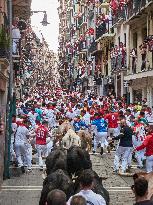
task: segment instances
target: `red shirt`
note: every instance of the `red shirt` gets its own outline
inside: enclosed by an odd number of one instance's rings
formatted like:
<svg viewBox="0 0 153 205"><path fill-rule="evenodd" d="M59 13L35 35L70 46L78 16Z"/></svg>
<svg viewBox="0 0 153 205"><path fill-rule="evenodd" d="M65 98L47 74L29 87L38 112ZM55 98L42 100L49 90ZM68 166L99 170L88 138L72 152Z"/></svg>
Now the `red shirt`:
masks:
<svg viewBox="0 0 153 205"><path fill-rule="evenodd" d="M108 128L117 128L118 126L118 113L110 113L105 116L105 120L109 121L108 122Z"/></svg>
<svg viewBox="0 0 153 205"><path fill-rule="evenodd" d="M135 149L138 151L142 150L142 149L146 148L146 156L152 156L153 154L153 134L151 134L147 136L146 137L143 143L141 143L143 144L139 146Z"/></svg>
<svg viewBox="0 0 153 205"><path fill-rule="evenodd" d="M104 108L100 108L99 111L99 113L103 116L105 112Z"/></svg>
<svg viewBox="0 0 153 205"><path fill-rule="evenodd" d="M36 133L36 144L41 145L46 145L46 137L47 139L48 130L45 126L41 125L37 128Z"/></svg>

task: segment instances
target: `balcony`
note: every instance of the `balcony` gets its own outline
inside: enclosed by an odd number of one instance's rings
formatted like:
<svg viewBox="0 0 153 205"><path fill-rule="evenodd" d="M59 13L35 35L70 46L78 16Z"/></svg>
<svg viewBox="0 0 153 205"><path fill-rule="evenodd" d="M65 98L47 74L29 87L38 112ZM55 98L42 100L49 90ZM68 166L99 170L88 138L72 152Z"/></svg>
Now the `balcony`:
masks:
<svg viewBox="0 0 153 205"><path fill-rule="evenodd" d="M118 11L113 11L114 15L113 20L113 26L117 26L118 25L124 21L128 21L132 19L138 18L141 15L146 13L143 12L142 14L142 10L150 6L153 2L153 0L129 0L127 4L123 7L117 10Z"/></svg>
<svg viewBox="0 0 153 205"><path fill-rule="evenodd" d="M132 18L138 17L138 16L141 12L142 10L150 5L150 3L153 3L153 0L138 0L140 1L136 0L130 0L127 4L127 20L130 20Z"/></svg>
<svg viewBox="0 0 153 205"><path fill-rule="evenodd" d="M140 79L148 77L152 77L153 75L153 69L149 69L147 70L142 71L135 73L136 74L131 73L125 76L124 75L124 80L128 81L131 80Z"/></svg>
<svg viewBox="0 0 153 205"><path fill-rule="evenodd" d="M87 24L87 22L85 16L83 15L82 17L78 19L78 28L82 27L82 26Z"/></svg>
<svg viewBox="0 0 153 205"><path fill-rule="evenodd" d="M87 42L85 41L81 41L79 45L79 51L83 51L83 50L87 49Z"/></svg>
<svg viewBox="0 0 153 205"><path fill-rule="evenodd" d="M99 0L100 4L100 7L103 8L109 8L109 4L110 0Z"/></svg>
<svg viewBox="0 0 153 205"><path fill-rule="evenodd" d="M115 15L113 17L112 24L114 27L119 25L123 23L126 19L126 11L125 6L122 10L120 9L117 10Z"/></svg>
<svg viewBox="0 0 153 205"><path fill-rule="evenodd" d="M122 70L126 70L127 68L127 57L126 48L123 47L123 44L120 48L116 48L116 47L112 49L111 54L111 68L112 72L116 72Z"/></svg>
<svg viewBox="0 0 153 205"><path fill-rule="evenodd" d="M126 77L126 78L130 78L131 77L133 79L144 77L148 77L152 75L153 75L153 61L152 50L152 46L151 49L147 46L146 42L144 45L144 43L140 46L140 50L138 51L136 51L138 50L133 48L131 51L130 58L130 71ZM148 44L149 46L149 41ZM137 54L138 53L138 56Z"/></svg>
<svg viewBox="0 0 153 205"><path fill-rule="evenodd" d="M97 50L97 42L95 41L93 41L90 46L89 49L90 54L91 53L95 53Z"/></svg>
<svg viewBox="0 0 153 205"><path fill-rule="evenodd" d="M96 40L102 37L103 36L108 36L106 37L113 36L114 35L114 31L112 27L112 20L107 21L109 22L104 22L97 27L96 30Z"/></svg>

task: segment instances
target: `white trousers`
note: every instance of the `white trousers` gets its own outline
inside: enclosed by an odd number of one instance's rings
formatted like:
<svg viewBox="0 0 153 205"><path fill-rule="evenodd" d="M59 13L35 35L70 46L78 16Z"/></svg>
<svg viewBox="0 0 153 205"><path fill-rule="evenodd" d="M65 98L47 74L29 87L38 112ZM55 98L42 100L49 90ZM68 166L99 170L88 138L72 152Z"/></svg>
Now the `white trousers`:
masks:
<svg viewBox="0 0 153 205"><path fill-rule="evenodd" d="M31 169L32 165L31 161L32 159L32 148L30 144L22 142L18 142L18 144L16 141L15 146L15 148L16 156L18 164L19 167L23 166L27 166L28 169Z"/></svg>
<svg viewBox="0 0 153 205"><path fill-rule="evenodd" d="M105 145L107 148L108 144L107 137L107 132L97 132L97 135L95 135L94 140L94 150L95 152L99 143L102 145L100 146L104 148Z"/></svg>
<svg viewBox="0 0 153 205"><path fill-rule="evenodd" d="M48 154L47 149L47 145L36 145L37 152L38 156L38 162L40 167L44 166L43 165L43 161L42 157L45 156L46 158Z"/></svg>
<svg viewBox="0 0 153 205"><path fill-rule="evenodd" d="M108 136L110 137L114 136L115 137L119 135L119 128L108 128Z"/></svg>
<svg viewBox="0 0 153 205"><path fill-rule="evenodd" d="M128 158L128 166L131 166L132 162L132 150Z"/></svg>
<svg viewBox="0 0 153 205"><path fill-rule="evenodd" d="M57 127L56 126L56 120L53 118L49 118L48 121L49 128Z"/></svg>
<svg viewBox="0 0 153 205"><path fill-rule="evenodd" d="M53 147L53 141L51 139L47 144L47 154L48 154L52 151Z"/></svg>
<svg viewBox="0 0 153 205"><path fill-rule="evenodd" d="M146 169L147 173L153 172L153 155L149 156L147 156L146 159Z"/></svg>
<svg viewBox="0 0 153 205"><path fill-rule="evenodd" d="M128 160L131 154L133 148L131 147L125 147L119 146L116 151L114 161L114 170L119 170L120 164L120 160L121 162L121 166L122 172L125 172L127 168L128 162Z"/></svg>
<svg viewBox="0 0 153 205"><path fill-rule="evenodd" d="M137 160L139 166L142 167L143 167L143 161L145 158L145 151L143 150L139 151L138 150L135 154L135 156Z"/></svg>
<svg viewBox="0 0 153 205"><path fill-rule="evenodd" d="M10 156L11 154L10 159L11 161L15 161L16 157L15 151L14 148L14 136L15 135L11 136L11 140L10 149Z"/></svg>

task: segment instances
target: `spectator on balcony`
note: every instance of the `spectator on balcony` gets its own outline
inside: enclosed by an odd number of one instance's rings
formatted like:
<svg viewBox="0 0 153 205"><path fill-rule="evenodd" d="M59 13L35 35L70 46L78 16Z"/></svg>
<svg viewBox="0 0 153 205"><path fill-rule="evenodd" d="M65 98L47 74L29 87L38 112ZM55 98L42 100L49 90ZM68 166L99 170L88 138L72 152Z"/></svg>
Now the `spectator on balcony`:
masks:
<svg viewBox="0 0 153 205"><path fill-rule="evenodd" d="M116 44L114 50L115 64L115 71L118 67L118 46Z"/></svg>
<svg viewBox="0 0 153 205"><path fill-rule="evenodd" d="M118 68L126 68L126 47L121 41L120 43L119 50L120 56L121 60L120 58L121 62L119 62L119 66L121 66Z"/></svg>
<svg viewBox="0 0 153 205"><path fill-rule="evenodd" d="M135 48L134 47L131 51L130 55L132 59L132 72L133 74L136 73L136 69L137 59L137 49Z"/></svg>
<svg viewBox="0 0 153 205"><path fill-rule="evenodd" d="M19 18L17 17L15 17L13 21L12 29L12 33L13 45L13 54L16 54L14 55L18 54L18 48L19 40L21 37L20 31L18 27Z"/></svg>
<svg viewBox="0 0 153 205"><path fill-rule="evenodd" d="M147 50L147 45L144 41L143 44L142 43L139 47L141 51L141 57L142 55L141 59L142 57L141 71L147 70L146 69L146 64Z"/></svg>
<svg viewBox="0 0 153 205"><path fill-rule="evenodd" d="M122 45L121 43L117 49L118 56L117 59L117 69L121 69L122 67Z"/></svg>
<svg viewBox="0 0 153 205"><path fill-rule="evenodd" d="M116 60L114 53L114 48L112 48L111 51L111 69L114 70L115 70Z"/></svg>

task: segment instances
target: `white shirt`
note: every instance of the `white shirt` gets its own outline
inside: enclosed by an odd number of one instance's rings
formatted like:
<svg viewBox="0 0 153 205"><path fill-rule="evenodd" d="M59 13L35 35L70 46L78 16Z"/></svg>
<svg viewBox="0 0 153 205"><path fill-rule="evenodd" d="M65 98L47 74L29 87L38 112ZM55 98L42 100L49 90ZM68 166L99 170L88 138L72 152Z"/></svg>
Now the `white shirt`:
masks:
<svg viewBox="0 0 153 205"><path fill-rule="evenodd" d="M79 116L81 112L80 109L77 108L74 112L75 114L75 116Z"/></svg>
<svg viewBox="0 0 153 205"><path fill-rule="evenodd" d="M146 118L149 123L153 123L153 113L146 113Z"/></svg>
<svg viewBox="0 0 153 205"><path fill-rule="evenodd" d="M84 118L82 118L86 125L89 125L90 123L90 115L87 111L86 114L82 117Z"/></svg>
<svg viewBox="0 0 153 205"><path fill-rule="evenodd" d="M54 110L50 109L49 108L46 112L46 117L50 119L54 118Z"/></svg>
<svg viewBox="0 0 153 205"><path fill-rule="evenodd" d="M27 137L29 134L29 130L24 126L19 126L17 129L16 135L15 138L15 142L16 144L21 143L27 143L28 141Z"/></svg>
<svg viewBox="0 0 153 205"><path fill-rule="evenodd" d="M74 119L75 115L75 113L68 111L67 110L66 117L68 117L70 119Z"/></svg>
<svg viewBox="0 0 153 205"><path fill-rule="evenodd" d="M14 136L17 129L17 124L16 123L12 123L12 129L11 140L14 141Z"/></svg>
<svg viewBox="0 0 153 205"><path fill-rule="evenodd" d="M87 205L92 205L90 204L97 205L106 205L105 199L100 195L95 193L91 190L81 190L80 192L75 195L76 196L82 196L86 199L87 203ZM68 200L67 205L71 205L70 204L72 197Z"/></svg>
<svg viewBox="0 0 153 205"><path fill-rule="evenodd" d="M17 28L13 26L12 27L12 36L13 40L18 40L22 37L21 36L19 28Z"/></svg>

